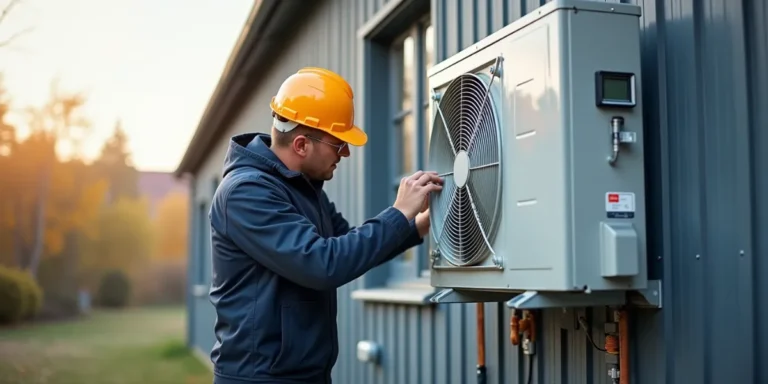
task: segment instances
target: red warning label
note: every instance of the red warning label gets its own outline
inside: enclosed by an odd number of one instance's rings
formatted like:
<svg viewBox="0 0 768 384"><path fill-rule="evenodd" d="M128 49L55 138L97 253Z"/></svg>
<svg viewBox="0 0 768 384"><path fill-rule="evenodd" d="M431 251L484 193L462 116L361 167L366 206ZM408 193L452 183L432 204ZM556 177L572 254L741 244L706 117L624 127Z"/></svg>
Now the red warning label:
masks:
<svg viewBox="0 0 768 384"><path fill-rule="evenodd" d="M634 193L628 192L608 192L605 199L607 218L633 218L635 213L636 206L635 205L635 197Z"/></svg>

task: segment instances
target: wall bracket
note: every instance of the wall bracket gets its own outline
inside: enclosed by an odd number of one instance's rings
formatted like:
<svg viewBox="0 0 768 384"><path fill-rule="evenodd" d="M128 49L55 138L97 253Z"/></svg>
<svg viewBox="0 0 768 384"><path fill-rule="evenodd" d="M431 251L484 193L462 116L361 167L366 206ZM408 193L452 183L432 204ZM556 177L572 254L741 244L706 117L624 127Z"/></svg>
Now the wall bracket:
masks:
<svg viewBox="0 0 768 384"><path fill-rule="evenodd" d="M645 308L653 308L662 309L662 285L661 280L648 280L647 288L640 290L628 292L627 299L634 307Z"/></svg>
<svg viewBox="0 0 768 384"><path fill-rule="evenodd" d="M490 302L504 302L509 300L519 294L516 292L505 292L465 289L443 289L431 297L430 301L434 303L443 304L469 303Z"/></svg>
<svg viewBox="0 0 768 384"><path fill-rule="evenodd" d="M460 289L450 288L441 290L430 298L430 302L440 304L495 302L505 302L507 307L521 310L530 309L560 308L602 306L615 306L630 305L640 308L662 308L662 301L661 280L649 280L646 289L634 291L576 291L572 292L512 291L494 291L474 289Z"/></svg>
<svg viewBox="0 0 768 384"><path fill-rule="evenodd" d="M551 292L527 291L505 302L509 308L520 309L533 309L556 308L606 306L620 305L626 302L625 292L621 291L600 291L587 293L585 292Z"/></svg>

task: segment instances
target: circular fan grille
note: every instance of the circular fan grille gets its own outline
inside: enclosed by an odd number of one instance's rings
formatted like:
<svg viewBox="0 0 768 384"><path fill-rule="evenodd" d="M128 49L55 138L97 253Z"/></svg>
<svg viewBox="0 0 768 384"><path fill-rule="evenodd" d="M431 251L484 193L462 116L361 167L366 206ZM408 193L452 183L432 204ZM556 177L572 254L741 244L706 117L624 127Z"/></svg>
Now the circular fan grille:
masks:
<svg viewBox="0 0 768 384"><path fill-rule="evenodd" d="M463 74L452 81L436 105L429 152L430 168L441 174L445 181L442 191L430 195L432 233L442 257L457 266L469 266L480 262L493 252L491 245L494 237L501 192L500 137L498 122L488 85L476 74Z"/></svg>

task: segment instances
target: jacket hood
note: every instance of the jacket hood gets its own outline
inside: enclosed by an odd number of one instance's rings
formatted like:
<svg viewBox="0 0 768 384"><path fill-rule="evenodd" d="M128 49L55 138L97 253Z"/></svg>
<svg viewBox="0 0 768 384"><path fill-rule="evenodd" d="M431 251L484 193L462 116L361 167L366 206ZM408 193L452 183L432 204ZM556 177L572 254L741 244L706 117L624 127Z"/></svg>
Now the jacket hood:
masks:
<svg viewBox="0 0 768 384"><path fill-rule="evenodd" d="M270 135L262 133L247 133L234 136L230 139L229 147L224 160L223 173L222 177L235 170L244 167L257 169L261 171L290 178L301 176L301 173L290 170L285 165L274 153L270 148L271 143L271 139Z"/></svg>
<svg viewBox="0 0 768 384"><path fill-rule="evenodd" d="M289 169L285 165L270 148L271 142L271 135L263 133L246 133L231 137L228 150L224 160L223 173L223 177L237 169L242 168L252 168L260 171L289 179L303 178L309 182L313 187L322 189L324 181L311 181L305 178L301 172L294 171Z"/></svg>

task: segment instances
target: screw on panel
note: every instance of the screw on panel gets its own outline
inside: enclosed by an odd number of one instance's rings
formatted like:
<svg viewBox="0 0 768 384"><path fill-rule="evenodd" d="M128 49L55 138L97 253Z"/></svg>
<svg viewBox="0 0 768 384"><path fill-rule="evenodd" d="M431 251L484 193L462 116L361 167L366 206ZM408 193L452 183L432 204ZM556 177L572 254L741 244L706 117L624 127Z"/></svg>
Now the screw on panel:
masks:
<svg viewBox="0 0 768 384"><path fill-rule="evenodd" d="M695 256L697 260L700 259L700 255L699 254L695 254L697 255Z"/></svg>
<svg viewBox="0 0 768 384"><path fill-rule="evenodd" d="M433 268L436 267L438 262L440 258L440 253L439 249L434 249L431 253L431 263Z"/></svg>
<svg viewBox="0 0 768 384"><path fill-rule="evenodd" d="M492 65L489 71L492 76L501 77L502 73L501 63L503 62L503 58L502 56L498 56L495 61L493 67Z"/></svg>
<svg viewBox="0 0 768 384"><path fill-rule="evenodd" d="M494 255L492 258L492 261L494 264L498 269L503 270L504 266L503 265L503 260L498 255Z"/></svg>

